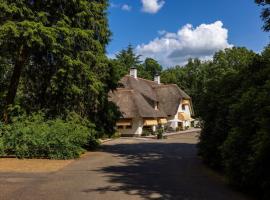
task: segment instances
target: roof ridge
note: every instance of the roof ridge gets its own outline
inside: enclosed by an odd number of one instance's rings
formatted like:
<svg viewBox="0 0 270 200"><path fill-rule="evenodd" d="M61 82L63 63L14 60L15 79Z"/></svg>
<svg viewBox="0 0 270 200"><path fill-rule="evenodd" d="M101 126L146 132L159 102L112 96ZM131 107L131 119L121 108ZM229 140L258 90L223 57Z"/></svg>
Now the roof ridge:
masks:
<svg viewBox="0 0 270 200"><path fill-rule="evenodd" d="M157 84L154 80L144 79L146 78L137 77L137 79L146 80L144 81L152 82ZM134 77L129 75L125 75L125 76L134 78L135 79Z"/></svg>
<svg viewBox="0 0 270 200"><path fill-rule="evenodd" d="M164 84L160 85L154 86L154 88L164 87L175 86L180 87L176 84Z"/></svg>
<svg viewBox="0 0 270 200"><path fill-rule="evenodd" d="M130 92L134 92L134 90L133 89L123 88L116 88L117 91L124 92L125 91Z"/></svg>
<svg viewBox="0 0 270 200"><path fill-rule="evenodd" d="M138 79L144 80L150 82L156 83L157 84L155 81L143 78L138 77Z"/></svg>

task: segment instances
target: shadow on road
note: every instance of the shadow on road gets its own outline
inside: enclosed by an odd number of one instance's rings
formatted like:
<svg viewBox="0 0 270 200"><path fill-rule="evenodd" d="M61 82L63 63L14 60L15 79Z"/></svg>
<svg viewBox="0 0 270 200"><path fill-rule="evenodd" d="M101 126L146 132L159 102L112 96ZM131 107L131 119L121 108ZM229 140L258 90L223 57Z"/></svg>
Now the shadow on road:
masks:
<svg viewBox="0 0 270 200"><path fill-rule="evenodd" d="M106 175L111 186L107 187L102 187L94 189L85 190L84 192L89 193L94 191L104 193L111 191L116 192L123 192L130 195L140 196L140 198L149 200L156 199L168 200L195 199L205 199L209 200L226 199L243 199L232 191L221 181L214 177L209 177L209 175L196 155L196 144L174 143L147 142L143 143L106 145L103 149L103 151L110 153L119 158L121 162L114 166L107 166L97 171Z"/></svg>

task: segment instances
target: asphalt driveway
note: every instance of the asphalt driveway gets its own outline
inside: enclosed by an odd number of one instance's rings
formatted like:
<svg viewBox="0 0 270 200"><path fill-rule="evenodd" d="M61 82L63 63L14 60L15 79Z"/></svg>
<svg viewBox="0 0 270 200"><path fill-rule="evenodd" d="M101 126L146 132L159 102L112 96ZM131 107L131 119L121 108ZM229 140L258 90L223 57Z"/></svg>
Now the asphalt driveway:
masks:
<svg viewBox="0 0 270 200"><path fill-rule="evenodd" d="M58 172L50 173L23 173L19 174L11 173L0 173L0 199L3 200L93 200L131 200L143 199L150 200L154 199L169 200L243 200L247 198L228 187L222 178L206 168L201 162L196 153L196 147L197 139L195 134L188 133L183 135L174 136L166 140L159 141L150 139L119 139L106 143L100 151L89 153Z"/></svg>

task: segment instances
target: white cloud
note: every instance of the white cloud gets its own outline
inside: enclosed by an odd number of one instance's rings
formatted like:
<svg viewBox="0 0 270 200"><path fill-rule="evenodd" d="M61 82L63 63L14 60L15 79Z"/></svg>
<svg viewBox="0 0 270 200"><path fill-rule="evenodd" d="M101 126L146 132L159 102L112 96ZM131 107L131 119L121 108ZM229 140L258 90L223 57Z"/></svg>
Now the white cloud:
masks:
<svg viewBox="0 0 270 200"><path fill-rule="evenodd" d="M129 5L125 4L124 3L121 7L122 10L127 11L131 11L132 7Z"/></svg>
<svg viewBox="0 0 270 200"><path fill-rule="evenodd" d="M112 8L118 8L119 6L119 5L112 2L110 4L111 9Z"/></svg>
<svg viewBox="0 0 270 200"><path fill-rule="evenodd" d="M221 21L217 21L211 24L202 24L194 29L190 23L184 26L176 33L166 32L162 31L158 33L162 35L147 44L142 44L137 46L136 49L137 53L143 56L143 58L149 57L153 58L157 60L166 67L171 66L178 65L182 65L186 63L189 58L199 58L203 60L211 59L213 55L216 51L225 49L226 48L230 48L234 45L228 44L228 30L223 27L223 23Z"/></svg>
<svg viewBox="0 0 270 200"><path fill-rule="evenodd" d="M120 9L124 11L131 11L132 10L132 6L131 6L127 4L116 4L112 2L110 4L111 9L112 8L116 8Z"/></svg>
<svg viewBox="0 0 270 200"><path fill-rule="evenodd" d="M155 13L156 13L164 6L165 2L164 0L141 0L141 1L143 5L142 11L145 12L154 14Z"/></svg>

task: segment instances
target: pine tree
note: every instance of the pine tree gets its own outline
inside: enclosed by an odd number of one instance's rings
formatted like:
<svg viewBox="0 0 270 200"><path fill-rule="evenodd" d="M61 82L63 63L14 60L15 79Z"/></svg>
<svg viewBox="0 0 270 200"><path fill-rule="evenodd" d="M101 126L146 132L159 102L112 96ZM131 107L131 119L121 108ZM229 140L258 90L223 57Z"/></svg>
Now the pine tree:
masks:
<svg viewBox="0 0 270 200"><path fill-rule="evenodd" d="M8 62L8 66L10 66L11 76L9 80L8 89L4 94L5 100L1 99L5 105L5 122L8 116L7 107L13 105L16 98L23 107L29 112L45 108L50 116L62 115L73 110L83 116L91 116L95 119L99 117L97 113L107 101L107 94L110 89L114 88L117 82L117 78L114 74L114 66L110 65L105 55L105 50L110 38L110 32L108 28L107 15L106 11L108 4L107 0L76 0L72 1L68 0L0 0L0 57L4 57ZM16 92L20 90L19 94Z"/></svg>

